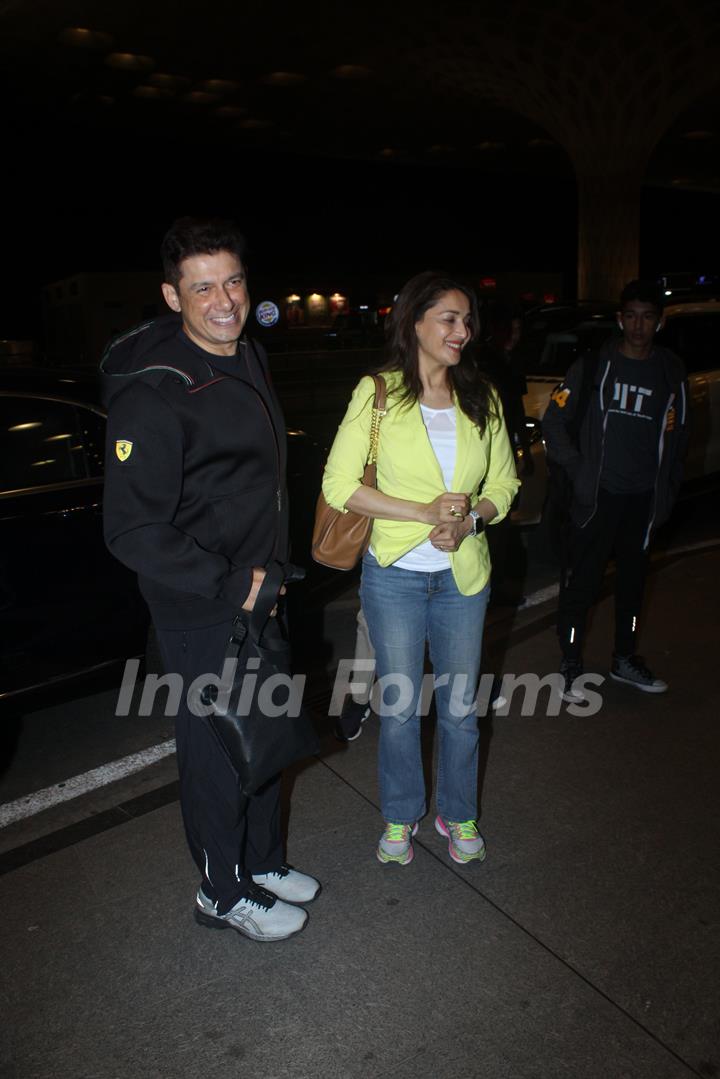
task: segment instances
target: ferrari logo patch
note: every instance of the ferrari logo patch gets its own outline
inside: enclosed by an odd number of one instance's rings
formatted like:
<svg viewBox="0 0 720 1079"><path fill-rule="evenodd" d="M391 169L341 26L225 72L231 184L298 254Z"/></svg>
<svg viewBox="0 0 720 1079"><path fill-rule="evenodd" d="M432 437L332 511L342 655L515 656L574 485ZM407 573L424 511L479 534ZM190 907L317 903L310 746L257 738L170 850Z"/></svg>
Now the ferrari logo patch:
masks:
<svg viewBox="0 0 720 1079"><path fill-rule="evenodd" d="M132 452L134 442L125 440L117 440L115 446L116 457L122 462L127 461Z"/></svg>
<svg viewBox="0 0 720 1079"><path fill-rule="evenodd" d="M559 408L564 408L571 391L567 388L558 387L551 393L551 400L557 404Z"/></svg>

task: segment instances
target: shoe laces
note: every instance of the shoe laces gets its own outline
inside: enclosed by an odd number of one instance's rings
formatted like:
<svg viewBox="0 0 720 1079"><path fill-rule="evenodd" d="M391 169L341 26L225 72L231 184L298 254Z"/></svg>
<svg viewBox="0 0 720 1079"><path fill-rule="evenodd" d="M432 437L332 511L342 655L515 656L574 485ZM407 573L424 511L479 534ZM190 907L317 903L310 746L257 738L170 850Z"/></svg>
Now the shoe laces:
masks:
<svg viewBox="0 0 720 1079"><path fill-rule="evenodd" d="M455 840L475 840L478 836L478 832L475 821L470 820L461 822L446 822L448 828L451 832Z"/></svg>
<svg viewBox="0 0 720 1079"><path fill-rule="evenodd" d="M653 677L652 673L646 664L642 656L636 655L631 655L627 661L629 666L635 671L643 677L651 680Z"/></svg>
<svg viewBox="0 0 720 1079"><path fill-rule="evenodd" d="M267 910L272 908L276 901L276 897L270 892L264 888L256 884L250 883L244 896L240 899L236 905L250 905Z"/></svg>
<svg viewBox="0 0 720 1079"><path fill-rule="evenodd" d="M288 876L291 867L283 863L277 870L267 872L266 877L278 877L283 878Z"/></svg>
<svg viewBox="0 0 720 1079"><path fill-rule="evenodd" d="M386 823L384 836L384 840L388 842L403 842L407 841L411 826L407 824L390 823Z"/></svg>

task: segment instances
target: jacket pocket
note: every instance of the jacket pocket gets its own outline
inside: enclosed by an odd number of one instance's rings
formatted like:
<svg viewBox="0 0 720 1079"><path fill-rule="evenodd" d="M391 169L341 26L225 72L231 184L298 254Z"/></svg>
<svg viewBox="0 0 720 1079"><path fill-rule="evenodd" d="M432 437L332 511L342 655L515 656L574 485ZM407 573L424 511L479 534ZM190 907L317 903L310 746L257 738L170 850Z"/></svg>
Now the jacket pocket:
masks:
<svg viewBox="0 0 720 1079"><path fill-rule="evenodd" d="M217 497L210 501L211 525L216 533L214 547L237 565L265 564L274 545L278 515L276 489L268 481Z"/></svg>

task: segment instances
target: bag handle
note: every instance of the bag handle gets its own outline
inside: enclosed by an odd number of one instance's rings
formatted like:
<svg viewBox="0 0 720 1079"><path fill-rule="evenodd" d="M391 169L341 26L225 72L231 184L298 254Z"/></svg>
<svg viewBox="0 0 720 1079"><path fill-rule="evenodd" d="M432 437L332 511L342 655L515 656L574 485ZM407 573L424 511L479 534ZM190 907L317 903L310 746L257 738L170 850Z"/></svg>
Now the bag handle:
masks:
<svg viewBox="0 0 720 1079"><path fill-rule="evenodd" d="M375 392L373 404L371 423L369 452L367 464L375 465L377 460L380 424L382 419L386 414L387 387L383 376L378 374L372 374L375 385Z"/></svg>
<svg viewBox="0 0 720 1079"><path fill-rule="evenodd" d="M306 570L291 563L285 564L275 561L268 565L265 576L258 592L252 612L241 610L234 618L231 642L241 646L248 633L255 644L259 643L273 607L278 603L281 586L286 582L297 582L304 578ZM267 647L273 647L271 642L262 642Z"/></svg>

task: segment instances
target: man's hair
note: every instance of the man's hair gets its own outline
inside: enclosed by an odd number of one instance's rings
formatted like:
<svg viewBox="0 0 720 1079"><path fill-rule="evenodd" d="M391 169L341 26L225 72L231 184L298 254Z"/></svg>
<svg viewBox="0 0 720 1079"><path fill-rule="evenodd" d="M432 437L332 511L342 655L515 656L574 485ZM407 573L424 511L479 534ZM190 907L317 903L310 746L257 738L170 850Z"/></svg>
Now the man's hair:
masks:
<svg viewBox="0 0 720 1079"><path fill-rule="evenodd" d="M223 250L234 254L246 269L246 240L233 221L223 219L183 217L175 220L164 237L161 246L164 280L177 290L182 275L180 267L183 260L193 256L214 254Z"/></svg>
<svg viewBox="0 0 720 1079"><path fill-rule="evenodd" d="M635 301L651 304L657 308L658 312L662 313L664 306L664 294L661 285L654 281L642 280L634 280L625 285L620 296L620 310L628 303Z"/></svg>

